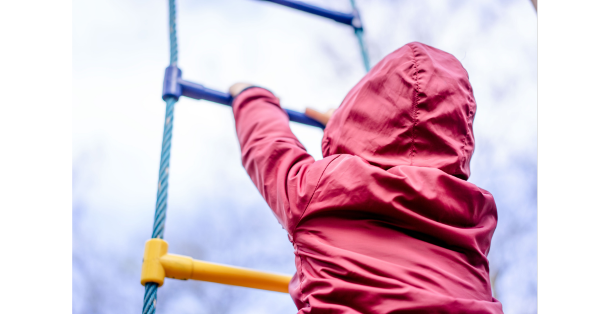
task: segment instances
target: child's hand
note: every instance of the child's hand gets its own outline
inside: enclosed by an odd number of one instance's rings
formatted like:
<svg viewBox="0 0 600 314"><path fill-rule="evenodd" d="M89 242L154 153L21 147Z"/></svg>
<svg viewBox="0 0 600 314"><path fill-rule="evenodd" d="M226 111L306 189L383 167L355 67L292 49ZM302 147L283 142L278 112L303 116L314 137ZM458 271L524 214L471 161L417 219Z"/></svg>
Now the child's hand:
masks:
<svg viewBox="0 0 600 314"><path fill-rule="evenodd" d="M305 111L306 116L318 121L324 125L326 125L330 119L335 110L336 109L329 109L326 113L322 113L311 108L307 108Z"/></svg>
<svg viewBox="0 0 600 314"><path fill-rule="evenodd" d="M238 95L241 91L250 86L252 86L252 84L238 82L238 83L233 84L229 89L229 91L232 97L234 97Z"/></svg>

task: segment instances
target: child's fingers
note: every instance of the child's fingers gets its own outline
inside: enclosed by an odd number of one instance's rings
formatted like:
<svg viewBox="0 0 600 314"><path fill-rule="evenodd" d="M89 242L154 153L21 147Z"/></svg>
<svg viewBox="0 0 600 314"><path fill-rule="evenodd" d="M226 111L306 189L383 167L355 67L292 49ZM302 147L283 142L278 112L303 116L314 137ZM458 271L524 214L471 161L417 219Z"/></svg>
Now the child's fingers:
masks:
<svg viewBox="0 0 600 314"><path fill-rule="evenodd" d="M305 112L306 116L307 116L324 124L322 113L319 112L311 108L306 108Z"/></svg>
<svg viewBox="0 0 600 314"><path fill-rule="evenodd" d="M322 113L311 108L306 108L305 113L307 116L325 125L328 123L330 117L333 112L333 109L332 109L325 113Z"/></svg>
<svg viewBox="0 0 600 314"><path fill-rule="evenodd" d="M248 83L244 83L240 82L232 85L229 89L229 91L232 97L234 97L238 95L242 90L252 85Z"/></svg>
<svg viewBox="0 0 600 314"><path fill-rule="evenodd" d="M305 110L305 114L310 117L314 119L320 114L319 112L311 108L306 108Z"/></svg>

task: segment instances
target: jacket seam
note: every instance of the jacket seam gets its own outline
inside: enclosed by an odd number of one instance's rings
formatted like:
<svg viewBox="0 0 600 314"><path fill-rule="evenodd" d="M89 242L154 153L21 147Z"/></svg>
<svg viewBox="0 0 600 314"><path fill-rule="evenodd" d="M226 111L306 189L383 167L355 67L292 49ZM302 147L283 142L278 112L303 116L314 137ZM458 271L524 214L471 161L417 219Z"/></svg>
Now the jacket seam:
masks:
<svg viewBox="0 0 600 314"><path fill-rule="evenodd" d="M295 235L296 229L301 219L302 219L314 196L314 195L318 189L322 178L329 165L335 160L341 156L342 155L338 155L330 161L328 163L323 170L320 175L316 185L307 204L303 210L302 214L299 216L298 220L294 226L292 233L292 238L295 239Z"/></svg>
<svg viewBox="0 0 600 314"><path fill-rule="evenodd" d="M296 223L292 232L292 238L294 247L298 255L300 262L300 269L296 270L299 272L299 280L300 292L301 296L300 299L303 303L311 305L306 299L302 300L305 296L304 290L305 278L306 280L303 270L303 258L300 253L300 250L297 245L295 239L296 230L299 223L313 199L314 195L318 189L322 178L325 172L331 163L342 155L338 155L330 161L325 167L320 175L314 190L308 202L298 220Z"/></svg>
<svg viewBox="0 0 600 314"><path fill-rule="evenodd" d="M468 108L467 123L466 134L463 139L463 145L462 149L463 153L463 161L459 165L458 172L462 168L467 169L467 163L471 161L467 150L470 143L473 147L474 152L474 143L469 140L472 138L474 139L474 135L472 133L472 128L474 120L474 114L476 110L472 108L471 102L469 101L467 106ZM467 76L468 78L468 73Z"/></svg>
<svg viewBox="0 0 600 314"><path fill-rule="evenodd" d="M299 278L300 292L301 295L300 299L303 303L308 304L310 303L306 301L304 290L303 285L304 287L305 275L304 277L303 266L303 259L301 255L299 254L298 253L298 257L300 261L300 273L302 276L302 278ZM294 246L296 246L296 250L299 251L297 247L297 245ZM305 300L301 300L304 298Z"/></svg>
<svg viewBox="0 0 600 314"><path fill-rule="evenodd" d="M418 93L419 93L418 70L418 64L416 58L416 54L414 45L409 45L413 54L413 62L414 72L413 79L415 80L413 110L413 116L412 137L410 153L409 158L410 156L410 164L412 167L414 157L416 153L416 148L415 144L416 136L416 126L418 122L418 109L417 107L419 99Z"/></svg>

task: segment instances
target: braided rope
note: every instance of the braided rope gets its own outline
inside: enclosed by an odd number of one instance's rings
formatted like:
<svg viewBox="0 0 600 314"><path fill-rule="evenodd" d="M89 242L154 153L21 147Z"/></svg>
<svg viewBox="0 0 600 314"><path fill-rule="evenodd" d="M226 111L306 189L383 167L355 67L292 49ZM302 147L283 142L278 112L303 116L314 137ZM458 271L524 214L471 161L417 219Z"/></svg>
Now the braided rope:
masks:
<svg viewBox="0 0 600 314"><path fill-rule="evenodd" d="M166 216L168 189L168 183L171 145L174 113L174 107L177 99L173 97L166 98L166 107L162 146L161 155L158 187L152 238L163 238ZM175 0L169 0L169 22L170 44L170 61L171 65L177 65L178 53L176 31L176 13ZM155 283L146 283L144 299L143 314L154 314L156 310L157 291L158 285Z"/></svg>
<svg viewBox="0 0 600 314"><path fill-rule="evenodd" d="M178 50L176 32L176 11L175 0L169 0L169 20L170 42L170 62L172 65L176 65L178 60Z"/></svg>
<svg viewBox="0 0 600 314"><path fill-rule="evenodd" d="M363 30L361 29L355 29L355 34L359 42L359 43L361 50L363 62L366 70L368 72L370 71L370 67L367 50L363 39Z"/></svg>
<svg viewBox="0 0 600 314"><path fill-rule="evenodd" d="M173 124L174 106L177 100L174 98L170 97L166 99L166 109L164 126L162 147L161 156L158 189L152 238L163 238L166 215L167 203L169 170L171 145Z"/></svg>

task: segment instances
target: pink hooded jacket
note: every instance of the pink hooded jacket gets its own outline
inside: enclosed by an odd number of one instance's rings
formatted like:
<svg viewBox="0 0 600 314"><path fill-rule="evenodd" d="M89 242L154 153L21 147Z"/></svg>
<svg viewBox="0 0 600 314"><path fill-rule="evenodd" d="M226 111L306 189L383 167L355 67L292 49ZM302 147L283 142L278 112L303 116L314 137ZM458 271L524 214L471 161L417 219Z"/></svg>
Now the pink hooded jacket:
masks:
<svg viewBox="0 0 600 314"><path fill-rule="evenodd" d="M291 132L288 118L273 93L261 88L249 88L234 98L233 109L245 169L285 230L294 247L297 272L290 283L290 293L300 313L502 313L502 306L492 295L487 256L497 220L495 201L490 193L466 181L470 175L469 164L474 149L473 124L476 106L467 73L458 60L447 53L420 43L410 43L393 52L376 65L348 94L327 125L322 142L323 160L315 161Z"/></svg>

